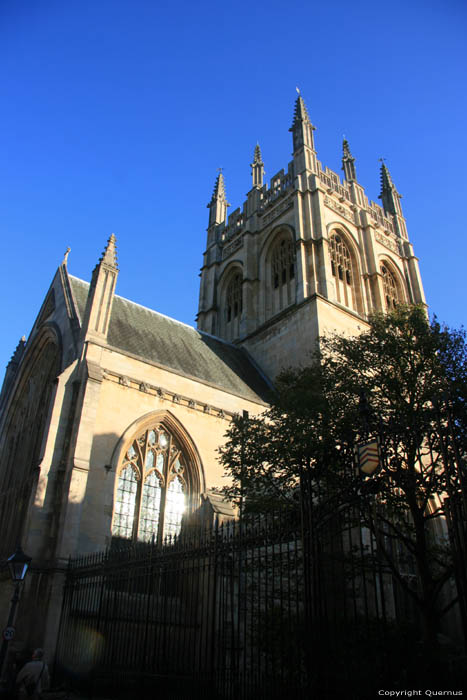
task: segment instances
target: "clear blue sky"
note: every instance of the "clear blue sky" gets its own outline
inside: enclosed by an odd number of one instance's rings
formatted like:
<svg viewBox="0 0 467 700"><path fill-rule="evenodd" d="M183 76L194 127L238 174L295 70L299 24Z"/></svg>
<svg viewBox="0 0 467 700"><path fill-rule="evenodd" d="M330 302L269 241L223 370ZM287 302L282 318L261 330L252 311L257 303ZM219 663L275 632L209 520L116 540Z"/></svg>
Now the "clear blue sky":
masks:
<svg viewBox="0 0 467 700"><path fill-rule="evenodd" d="M391 3L339 0L331 2L202 2L136 0L0 0L0 252L2 264L0 371L7 363L21 335L28 334L52 278L69 245L69 272L88 281L110 233L117 235L120 270L117 293L190 324L197 311L199 274L205 242L209 202L218 166L223 166L231 211L241 204L251 185L249 165L257 139L260 143L268 180L291 160L291 125L296 84L301 88L313 124L319 159L340 174L341 143L344 132L356 157L357 175L372 200L379 195L379 157L384 156L399 191L432 313L456 328L465 322L467 236L464 211L466 206L467 6L463 0L395 0Z"/></svg>

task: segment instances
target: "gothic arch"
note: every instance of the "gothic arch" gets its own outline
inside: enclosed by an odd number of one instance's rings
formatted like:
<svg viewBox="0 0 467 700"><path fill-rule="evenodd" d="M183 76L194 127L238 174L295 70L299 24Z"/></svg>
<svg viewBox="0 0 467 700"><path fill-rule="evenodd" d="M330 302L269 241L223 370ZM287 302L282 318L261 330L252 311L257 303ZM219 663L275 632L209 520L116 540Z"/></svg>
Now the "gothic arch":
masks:
<svg viewBox="0 0 467 700"><path fill-rule="evenodd" d="M27 348L21 362L19 373L5 409L0 446L0 529L5 543L11 541L16 545L25 526L32 492L38 477L39 468L50 417L50 411L55 390L55 381L61 369L62 359L62 347L60 333L54 324L44 324L29 348Z"/></svg>
<svg viewBox="0 0 467 700"><path fill-rule="evenodd" d="M361 281L361 275L360 254L353 236L344 225L333 223L328 228L328 255L332 278L335 284L336 300L344 306L360 314L364 312Z"/></svg>
<svg viewBox="0 0 467 700"><path fill-rule="evenodd" d="M381 277L382 283L382 309L388 311L395 307L399 303L406 303L405 285L400 271L395 263L386 255L379 258L379 267L378 271Z"/></svg>
<svg viewBox="0 0 467 700"><path fill-rule="evenodd" d="M228 340L233 340L240 335L240 324L243 312L244 305L243 296L243 269L242 264L238 261L232 261L225 269L222 274L219 281L219 311L218 326L220 330L220 336Z"/></svg>
<svg viewBox="0 0 467 700"><path fill-rule="evenodd" d="M260 306L263 321L272 317L284 309L296 303L296 290L297 268L295 241L295 231L288 225L281 225L272 230L261 248L259 260L259 277L261 281Z"/></svg>
<svg viewBox="0 0 467 700"><path fill-rule="evenodd" d="M112 457L111 468L115 475L113 500L112 533L114 537L148 540L153 536L159 541L168 534L178 534L184 513L194 511L199 505L200 494L205 490L204 470L193 440L177 418L168 411L155 411L143 416L128 427L117 444Z"/></svg>

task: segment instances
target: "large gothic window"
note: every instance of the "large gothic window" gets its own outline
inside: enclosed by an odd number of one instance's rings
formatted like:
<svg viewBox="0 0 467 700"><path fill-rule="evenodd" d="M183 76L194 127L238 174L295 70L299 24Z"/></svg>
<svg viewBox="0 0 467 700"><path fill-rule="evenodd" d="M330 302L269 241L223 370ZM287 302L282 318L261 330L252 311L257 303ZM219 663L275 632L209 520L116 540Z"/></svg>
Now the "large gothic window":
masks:
<svg viewBox="0 0 467 700"><path fill-rule="evenodd" d="M22 538L22 531L26 523L31 493L39 474L41 455L47 429L50 409L53 398L55 381L60 371L61 361L61 354L55 338L48 332L44 332L36 340L23 360L18 381L18 387L11 403L0 438L0 530L2 537L0 544L0 553L11 551Z"/></svg>
<svg viewBox="0 0 467 700"><path fill-rule="evenodd" d="M338 233L333 233L330 238L329 245L329 249L332 275L335 279L336 295L338 302L350 308L356 308L354 293L354 279L351 254L342 236Z"/></svg>
<svg viewBox="0 0 467 700"><path fill-rule="evenodd" d="M397 286L396 280L392 272L388 269L386 265L381 265L381 272L383 283L383 288L386 306L388 310L395 308L400 301Z"/></svg>
<svg viewBox="0 0 467 700"><path fill-rule="evenodd" d="M125 454L119 470L115 497L112 533L114 537L148 542L153 541L161 543L168 537L179 535L188 495L187 477L188 465L181 447L173 435L161 424L157 424L147 430L132 442Z"/></svg>

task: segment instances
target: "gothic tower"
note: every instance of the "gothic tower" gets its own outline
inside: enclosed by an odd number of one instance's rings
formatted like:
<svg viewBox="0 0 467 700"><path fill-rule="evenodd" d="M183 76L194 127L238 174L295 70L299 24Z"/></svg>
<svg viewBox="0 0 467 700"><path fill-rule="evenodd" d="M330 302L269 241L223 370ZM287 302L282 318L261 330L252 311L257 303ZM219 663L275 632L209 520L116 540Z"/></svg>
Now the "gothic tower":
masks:
<svg viewBox="0 0 467 700"><path fill-rule="evenodd" d="M235 210L228 216L223 173L218 176L211 201L207 245L201 275L198 328L245 347L266 373L273 377L284 367L307 363L317 337L330 331L355 333L364 328L369 312L388 310L398 303L425 303L418 263L409 240L398 194L385 163L381 166L382 207L368 199L357 179L355 161L347 141L343 143L343 179L317 161L312 124L303 98L299 95L296 101L291 131L293 138L293 158L286 171L280 170L268 184L263 184L264 167L259 144L254 151L252 170L252 186L242 207Z"/></svg>

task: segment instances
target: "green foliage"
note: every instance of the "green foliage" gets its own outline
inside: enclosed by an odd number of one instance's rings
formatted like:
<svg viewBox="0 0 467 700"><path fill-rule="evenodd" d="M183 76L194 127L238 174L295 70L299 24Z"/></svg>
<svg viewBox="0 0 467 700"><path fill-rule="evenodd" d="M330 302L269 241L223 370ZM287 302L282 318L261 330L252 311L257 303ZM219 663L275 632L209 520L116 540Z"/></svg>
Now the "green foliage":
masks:
<svg viewBox="0 0 467 700"><path fill-rule="evenodd" d="M467 443L467 355L465 333L441 326L436 319L430 324L422 307L401 306L388 315L378 314L369 318L369 328L356 337L339 336L323 337L309 367L285 371L278 379L273 404L262 416L248 419L239 417L232 423L225 447L220 450L220 458L231 481L224 491L228 497L242 503L244 509L261 510L279 502L296 503L306 492L312 505L315 525L337 508L350 504L358 509L360 522L371 530L376 541L378 554L419 606L433 635L433 617L440 591L452 572L450 551L441 528L434 537L432 522L444 514L444 498L458 493L466 471L465 458ZM380 444L381 467L370 479L362 479L355 464L355 448L358 443L377 435ZM420 583L417 590L407 586L405 574L409 562L416 571Z"/></svg>

